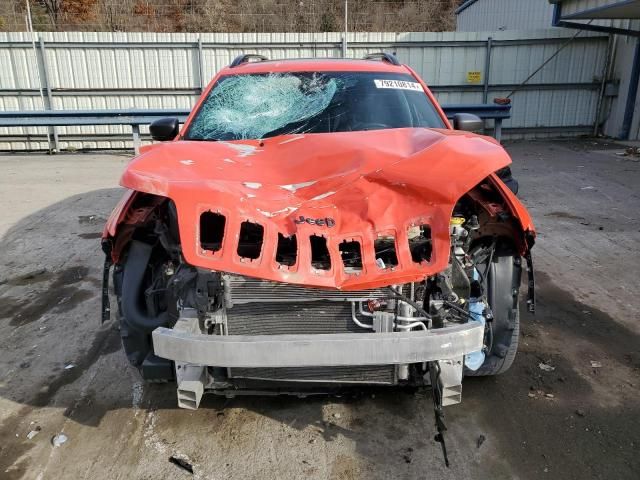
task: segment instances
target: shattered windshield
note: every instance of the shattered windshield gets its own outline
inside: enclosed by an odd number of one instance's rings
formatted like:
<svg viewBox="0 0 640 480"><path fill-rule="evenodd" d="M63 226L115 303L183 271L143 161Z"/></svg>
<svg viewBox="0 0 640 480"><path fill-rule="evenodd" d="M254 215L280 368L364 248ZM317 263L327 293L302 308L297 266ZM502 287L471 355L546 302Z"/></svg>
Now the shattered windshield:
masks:
<svg viewBox="0 0 640 480"><path fill-rule="evenodd" d="M364 72L287 72L283 73L231 75L223 77L216 83L196 114L187 131L185 140L228 140L257 139L280 135L299 133L325 133L411 127L444 128L444 123L422 88L415 78L407 74Z"/></svg>

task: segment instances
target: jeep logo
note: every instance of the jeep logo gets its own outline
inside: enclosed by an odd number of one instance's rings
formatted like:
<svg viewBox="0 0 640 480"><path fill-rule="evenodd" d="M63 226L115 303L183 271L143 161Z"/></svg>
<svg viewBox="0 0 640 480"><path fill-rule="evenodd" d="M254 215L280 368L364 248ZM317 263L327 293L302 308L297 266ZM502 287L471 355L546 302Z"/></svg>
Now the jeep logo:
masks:
<svg viewBox="0 0 640 480"><path fill-rule="evenodd" d="M305 217L301 215L297 218L293 220L295 224L302 224L306 223L310 225L325 226L331 228L335 226L335 220L332 218L326 217L328 218L317 218L317 219Z"/></svg>

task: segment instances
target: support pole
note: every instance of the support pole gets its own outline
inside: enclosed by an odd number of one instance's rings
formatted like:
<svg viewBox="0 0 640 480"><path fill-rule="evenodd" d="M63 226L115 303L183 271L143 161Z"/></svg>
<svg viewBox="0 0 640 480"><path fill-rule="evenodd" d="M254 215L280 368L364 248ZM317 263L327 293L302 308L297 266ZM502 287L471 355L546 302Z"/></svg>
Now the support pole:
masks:
<svg viewBox="0 0 640 480"><path fill-rule="evenodd" d="M135 155L139 155L140 151L140 126L137 124L132 124L131 127L132 127L133 141L133 146Z"/></svg>
<svg viewBox="0 0 640 480"><path fill-rule="evenodd" d="M204 75L203 54L203 50L201 38L202 37L198 36L197 46L198 62L198 69L199 83L200 93L202 93L204 89L205 85Z"/></svg>
<svg viewBox="0 0 640 480"><path fill-rule="evenodd" d="M628 140L629 138L634 115L638 91L638 86L640 79L640 38L636 39L636 44L633 61L628 92L622 126L619 138L623 140Z"/></svg>
<svg viewBox="0 0 640 480"><path fill-rule="evenodd" d="M348 24L348 0L345 0L344 7L344 35L342 45L342 56L343 58L347 58L347 46Z"/></svg>
<svg viewBox="0 0 640 480"><path fill-rule="evenodd" d="M46 110L53 110L53 96L49 79L49 75L46 57L45 45L42 36L39 36L38 40L40 56L38 68L42 65L42 73L41 78L44 84L47 96L47 101L45 105L43 105ZM56 127L50 127L50 132L53 135L55 151L60 152L59 140Z"/></svg>
<svg viewBox="0 0 640 480"><path fill-rule="evenodd" d="M604 101L606 85L609 77L611 66L614 60L618 38L616 35L610 35L608 40L607 53L601 76L601 82L595 114L593 134L594 137L599 134L601 113Z"/></svg>
<svg viewBox="0 0 640 480"><path fill-rule="evenodd" d="M492 45L492 41L493 41L492 37L488 37L486 45L485 69L484 78L483 99L483 103L486 104L488 103L488 93L489 89L491 61Z"/></svg>
<svg viewBox="0 0 640 480"><path fill-rule="evenodd" d="M38 52L36 48L35 35L33 29L33 27L29 0L26 0L26 6L27 14L26 18L27 22L27 29L30 34L32 48L36 65L35 64L36 77L39 93L41 100L43 110L45 107L45 100L43 90L41 77L40 72L40 64L38 58ZM47 130L47 141L48 147L50 154L52 151L51 134L51 130L49 127Z"/></svg>

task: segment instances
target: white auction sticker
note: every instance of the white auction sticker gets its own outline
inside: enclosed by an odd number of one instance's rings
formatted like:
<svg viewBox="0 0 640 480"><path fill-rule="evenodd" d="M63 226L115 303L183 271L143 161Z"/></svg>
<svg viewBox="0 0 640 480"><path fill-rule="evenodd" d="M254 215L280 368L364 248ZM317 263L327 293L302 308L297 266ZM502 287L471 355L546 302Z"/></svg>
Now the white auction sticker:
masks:
<svg viewBox="0 0 640 480"><path fill-rule="evenodd" d="M424 90L421 84L417 82L404 81L400 80L384 79L374 79L374 83L377 88L382 88L401 89L406 90L419 91L423 92Z"/></svg>

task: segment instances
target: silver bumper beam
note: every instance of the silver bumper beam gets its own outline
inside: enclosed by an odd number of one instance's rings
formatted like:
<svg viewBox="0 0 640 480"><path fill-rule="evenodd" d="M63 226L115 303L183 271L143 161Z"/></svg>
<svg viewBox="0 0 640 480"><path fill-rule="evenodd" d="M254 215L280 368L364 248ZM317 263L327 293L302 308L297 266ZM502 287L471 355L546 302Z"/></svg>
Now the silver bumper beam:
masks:
<svg viewBox="0 0 640 480"><path fill-rule="evenodd" d="M383 333L355 333L339 334L231 336L207 335L179 328L171 329L161 327L153 331L152 336L155 355L178 362L221 367L295 367L404 364L456 358L481 349L483 344L484 326L478 322L427 331L418 331Z"/></svg>

